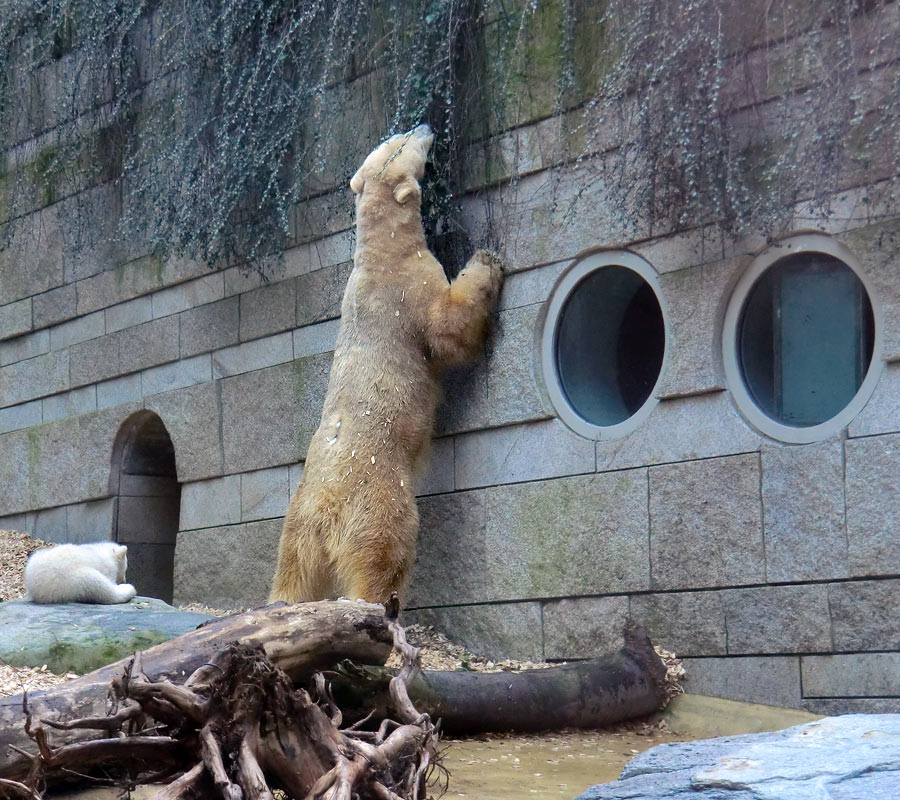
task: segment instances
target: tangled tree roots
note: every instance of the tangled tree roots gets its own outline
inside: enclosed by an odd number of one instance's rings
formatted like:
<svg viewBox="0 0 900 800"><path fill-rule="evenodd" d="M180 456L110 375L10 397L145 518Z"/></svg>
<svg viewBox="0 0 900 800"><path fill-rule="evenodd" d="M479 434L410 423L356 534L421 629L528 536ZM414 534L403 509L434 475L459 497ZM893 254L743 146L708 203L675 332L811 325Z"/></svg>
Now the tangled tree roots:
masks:
<svg viewBox="0 0 900 800"><path fill-rule="evenodd" d="M406 687L418 671L418 651L407 643L404 632L396 620L396 607L388 611L388 622L405 665L390 688L399 722L386 719L375 732L362 730L356 724L342 729L342 717L321 674L315 675L316 701L307 691L294 688L289 677L269 660L261 648L242 644L228 645L179 685L166 680L152 681L143 672L139 653L110 685L108 716L63 722L34 722L25 697L26 730L39 749L24 781L0 780L0 794L38 799L45 783L75 773L104 773L127 782L169 782L153 800L220 797L224 800L268 800L278 788L297 800L401 800L424 798L435 761L439 732L427 714L419 714L409 700ZM82 728L106 731L107 737L52 747L47 727L67 730Z"/></svg>

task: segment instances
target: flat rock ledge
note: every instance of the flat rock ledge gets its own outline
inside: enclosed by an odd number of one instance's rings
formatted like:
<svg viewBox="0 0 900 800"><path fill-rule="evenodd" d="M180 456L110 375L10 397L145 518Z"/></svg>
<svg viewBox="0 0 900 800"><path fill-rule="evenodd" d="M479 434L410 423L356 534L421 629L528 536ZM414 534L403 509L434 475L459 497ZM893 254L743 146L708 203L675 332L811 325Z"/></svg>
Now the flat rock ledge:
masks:
<svg viewBox="0 0 900 800"><path fill-rule="evenodd" d="M137 650L143 650L192 630L210 618L206 615L181 611L158 599L137 597L128 603L113 605L81 604L37 604L22 600L13 600L0 603L0 660L14 667L46 667L56 673L74 672L82 674L118 660Z"/></svg>
<svg viewBox="0 0 900 800"><path fill-rule="evenodd" d="M714 800L895 800L900 797L900 714L869 715L858 714L832 717L779 731L659 745L636 757L627 765L618 781L591 787L576 800Z"/></svg>

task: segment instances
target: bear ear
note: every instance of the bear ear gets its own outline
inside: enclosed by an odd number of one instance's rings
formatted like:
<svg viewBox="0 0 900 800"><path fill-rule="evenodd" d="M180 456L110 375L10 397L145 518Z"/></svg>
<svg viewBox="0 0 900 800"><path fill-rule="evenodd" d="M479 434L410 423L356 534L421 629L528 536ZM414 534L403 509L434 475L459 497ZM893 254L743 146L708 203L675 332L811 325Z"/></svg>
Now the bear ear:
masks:
<svg viewBox="0 0 900 800"><path fill-rule="evenodd" d="M418 183L414 178L408 177L400 181L393 191L394 197L397 203L404 204L411 198L421 196L421 191Z"/></svg>
<svg viewBox="0 0 900 800"><path fill-rule="evenodd" d="M115 553L117 557L124 557L127 553L127 546L117 544L115 548Z"/></svg>
<svg viewBox="0 0 900 800"><path fill-rule="evenodd" d="M365 181L362 172L362 168L360 168L350 180L350 187L354 194L360 195L363 190Z"/></svg>

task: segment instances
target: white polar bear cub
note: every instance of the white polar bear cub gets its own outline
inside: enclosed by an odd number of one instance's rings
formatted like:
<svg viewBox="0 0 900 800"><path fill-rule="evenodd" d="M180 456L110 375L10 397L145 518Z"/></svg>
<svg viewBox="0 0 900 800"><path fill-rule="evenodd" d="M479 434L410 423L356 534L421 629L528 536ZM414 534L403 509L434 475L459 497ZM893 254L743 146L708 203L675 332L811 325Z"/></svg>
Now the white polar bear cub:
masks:
<svg viewBox="0 0 900 800"><path fill-rule="evenodd" d="M86 544L64 544L35 551L28 559L24 576L26 591L26 599L36 603L66 603L75 602L105 604L116 604L128 602L136 595L136 589L130 584L124 583L127 566L127 547L110 541Z"/></svg>

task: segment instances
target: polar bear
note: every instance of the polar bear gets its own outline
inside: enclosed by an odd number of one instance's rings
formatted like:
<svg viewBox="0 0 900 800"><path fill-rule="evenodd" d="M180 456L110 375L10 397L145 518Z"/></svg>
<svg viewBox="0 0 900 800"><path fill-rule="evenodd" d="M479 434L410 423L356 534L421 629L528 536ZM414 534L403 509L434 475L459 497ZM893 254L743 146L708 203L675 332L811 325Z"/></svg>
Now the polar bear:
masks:
<svg viewBox="0 0 900 800"><path fill-rule="evenodd" d="M454 280L448 281L439 262L427 249L420 211L420 183L433 136L427 124L406 133L395 135L373 150L350 181L356 204L356 246L353 268L343 297L341 323L320 425L311 440L301 481L290 501L283 528L270 601L300 602L342 596L385 603L393 591L403 595L414 561L418 524L414 485L426 463L439 394L440 376L443 367L473 359L482 347L503 278L497 261L485 251L478 251Z"/></svg>
<svg viewBox="0 0 900 800"><path fill-rule="evenodd" d="M86 544L64 544L37 550L29 558L26 564L24 578L26 590L26 599L36 603L68 603L73 602L107 604L116 604L128 602L137 594L133 585L124 582L127 566L127 547L113 542L101 542Z"/></svg>

